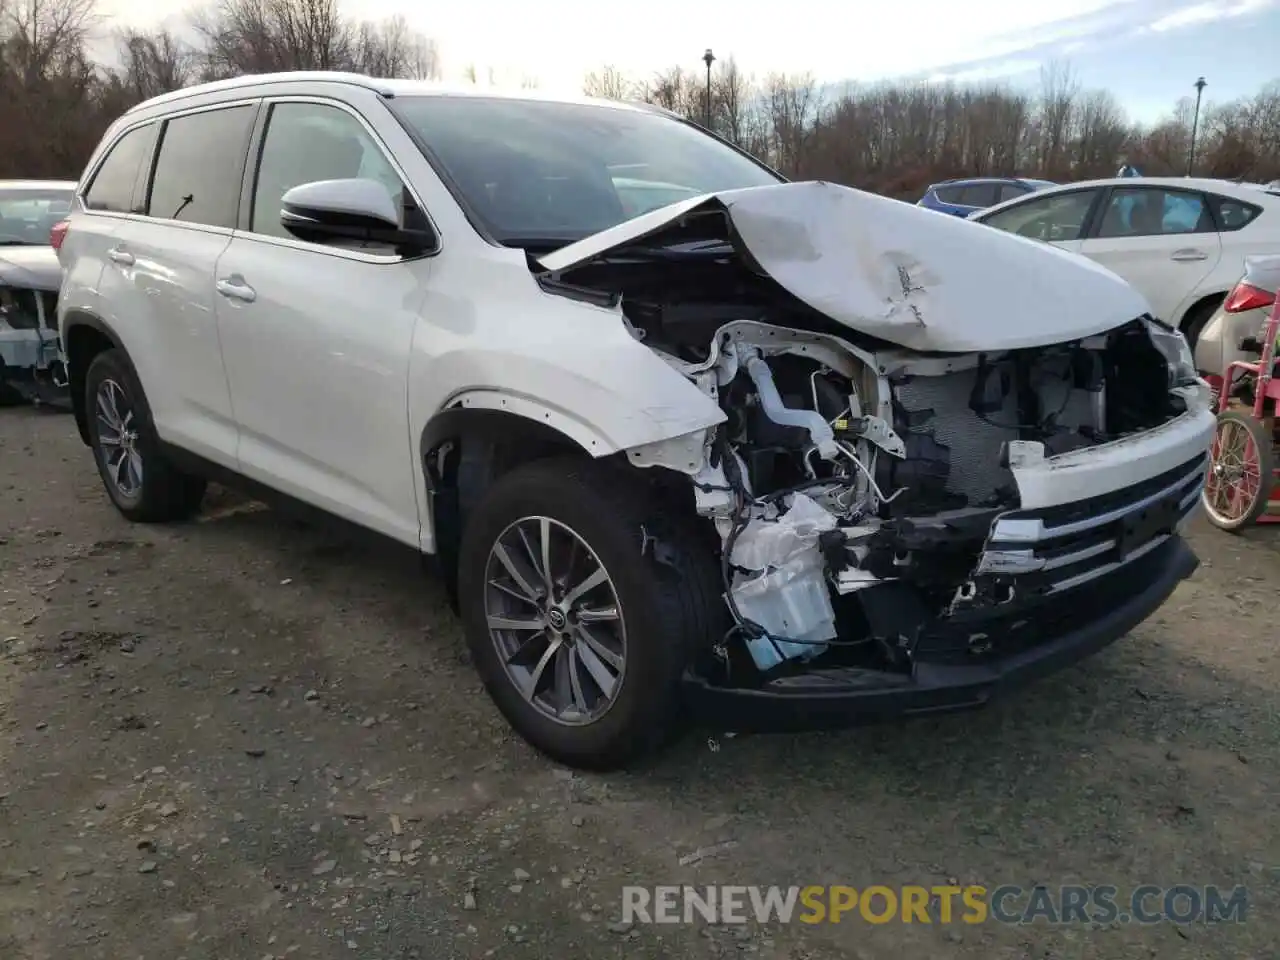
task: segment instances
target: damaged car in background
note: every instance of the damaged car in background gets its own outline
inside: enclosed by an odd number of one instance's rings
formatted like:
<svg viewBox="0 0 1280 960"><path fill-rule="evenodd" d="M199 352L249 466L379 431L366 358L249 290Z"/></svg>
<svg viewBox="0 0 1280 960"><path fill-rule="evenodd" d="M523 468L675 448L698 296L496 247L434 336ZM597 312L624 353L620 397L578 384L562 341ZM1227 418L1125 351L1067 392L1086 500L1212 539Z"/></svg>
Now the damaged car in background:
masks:
<svg viewBox="0 0 1280 960"><path fill-rule="evenodd" d="M572 766L620 767L655 747L689 715L728 731L798 728L980 705L1001 690L1070 664L1114 642L1156 610L1198 563L1178 533L1197 506L1215 420L1182 335L1151 317L1143 297L1107 269L1044 244L826 182L791 183L699 127L650 106L445 92L416 82L301 74L243 78L185 90L136 107L110 130L86 173L60 254L66 278L60 314L78 423L115 505L133 521L175 520L198 510L205 477L248 480L412 545L435 560L464 623L472 660L500 711L529 743ZM195 250L206 248L213 307L165 315L178 278L196 276ZM189 203L190 195L255 198L236 213ZM642 180L673 201L635 215ZM245 179L192 188L196 170ZM200 224L238 225L215 242Z"/></svg>
<svg viewBox="0 0 1280 960"><path fill-rule="evenodd" d="M61 278L61 269L51 242L51 230L68 213L75 186L74 182L50 181L0 181L0 405L28 402L67 406L65 375L58 342L56 304Z"/></svg>

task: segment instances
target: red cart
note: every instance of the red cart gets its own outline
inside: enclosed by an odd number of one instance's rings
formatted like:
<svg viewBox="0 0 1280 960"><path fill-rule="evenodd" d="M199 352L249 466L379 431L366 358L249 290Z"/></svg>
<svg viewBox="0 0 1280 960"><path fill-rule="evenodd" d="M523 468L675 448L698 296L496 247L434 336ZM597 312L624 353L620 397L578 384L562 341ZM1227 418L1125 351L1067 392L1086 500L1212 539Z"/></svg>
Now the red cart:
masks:
<svg viewBox="0 0 1280 960"><path fill-rule="evenodd" d="M1276 414L1280 404L1280 379L1276 378L1276 341L1280 328L1280 300L1275 299L1275 286L1261 279L1274 298L1260 337L1261 358L1258 362L1236 361L1228 365L1221 378L1209 378L1217 388L1217 427L1202 499L1208 519L1218 528L1235 533L1258 522L1280 522L1280 499L1272 499L1280 489L1276 482L1277 452ZM1243 282L1251 282L1248 274Z"/></svg>

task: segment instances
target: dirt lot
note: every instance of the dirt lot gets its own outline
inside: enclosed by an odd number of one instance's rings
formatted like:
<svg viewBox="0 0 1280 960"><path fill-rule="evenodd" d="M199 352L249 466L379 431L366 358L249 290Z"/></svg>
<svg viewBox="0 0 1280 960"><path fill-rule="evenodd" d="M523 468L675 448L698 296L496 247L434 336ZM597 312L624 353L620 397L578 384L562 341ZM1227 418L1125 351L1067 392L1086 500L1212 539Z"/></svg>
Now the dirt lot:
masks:
<svg viewBox="0 0 1280 960"><path fill-rule="evenodd" d="M607 777L578 776L542 760L509 734L473 678L456 622L410 555L348 541L216 495L199 523L165 528L128 526L109 505L69 417L11 409L0 414L0 955L8 960L477 957L668 958L751 955L767 958L1232 958L1273 958L1280 939L1280 663L1273 622L1278 532L1262 530L1238 540L1200 527L1192 538L1205 564L1150 623L1094 660L981 713L803 737L690 737L643 772ZM1210 926L873 926L856 919L838 925L635 927L616 924L625 883L936 884L1248 884L1248 922Z"/></svg>

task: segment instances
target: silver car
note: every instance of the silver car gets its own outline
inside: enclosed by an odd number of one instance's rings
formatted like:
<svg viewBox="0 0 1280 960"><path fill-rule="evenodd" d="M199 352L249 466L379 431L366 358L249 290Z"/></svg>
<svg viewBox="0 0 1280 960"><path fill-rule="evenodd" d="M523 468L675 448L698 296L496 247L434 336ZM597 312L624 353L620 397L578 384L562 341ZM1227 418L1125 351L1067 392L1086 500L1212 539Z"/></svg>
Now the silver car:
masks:
<svg viewBox="0 0 1280 960"><path fill-rule="evenodd" d="M1238 361L1255 361L1261 350L1261 338L1276 297L1275 291L1280 284L1280 256L1247 257L1245 274L1230 292L1202 330L1195 347L1195 365L1202 374L1221 376L1230 363Z"/></svg>

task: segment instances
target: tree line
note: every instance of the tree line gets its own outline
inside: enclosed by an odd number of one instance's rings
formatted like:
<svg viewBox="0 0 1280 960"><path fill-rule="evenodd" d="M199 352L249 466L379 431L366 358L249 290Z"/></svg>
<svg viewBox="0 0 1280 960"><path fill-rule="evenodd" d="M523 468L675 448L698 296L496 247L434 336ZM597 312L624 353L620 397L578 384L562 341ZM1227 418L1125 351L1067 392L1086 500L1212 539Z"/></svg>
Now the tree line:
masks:
<svg viewBox="0 0 1280 960"><path fill-rule="evenodd" d="M1107 91L1084 89L1068 63L1051 63L1041 70L1038 92L1022 92L1002 84L886 83L849 87L832 95L808 75L769 74L761 80L746 74L732 58L716 63L708 85L705 71L675 67L638 81L608 66L587 76L583 90L590 96L652 102L705 125L793 178L824 179L914 201L931 182L966 176L1015 175L1062 182L1112 176L1127 162L1148 176L1185 174L1192 159L1196 176L1264 181L1280 178L1280 81L1269 83L1254 96L1223 105L1202 107L1191 158L1194 100L1184 97L1165 120L1146 127L1129 122L1116 98Z"/></svg>
<svg viewBox="0 0 1280 960"><path fill-rule="evenodd" d="M1148 175L1185 173L1190 153L1193 102L1184 98L1166 120L1148 128L1129 123L1112 94L1083 89L1068 64L1045 67L1038 92L1019 92L1007 86L891 83L851 87L833 94L810 76L771 74L757 80L730 58L715 64L708 93L705 71L674 67L639 81L607 66L585 78L585 94L653 102L702 123L794 178L822 178L913 200L928 183L952 177L1013 174L1066 180L1113 175L1122 163L1132 163ZM194 83L253 73L294 70L350 70L384 77L437 78L441 70L437 46L400 17L368 22L342 14L337 0L213 0L190 16L186 31L119 29L112 32L113 63L94 62L92 41L110 26L97 17L93 0L0 0L0 177L76 178L108 124L138 101ZM1272 83L1251 98L1203 109L1196 140L1195 171L1198 175L1266 181L1280 177L1280 83Z"/></svg>
<svg viewBox="0 0 1280 960"><path fill-rule="evenodd" d="M107 126L137 102L192 84L252 73L291 70L349 70L384 77L433 78L439 75L437 46L398 17L377 21L361 21L342 15L337 0L216 0L192 14L188 31L120 29L110 32L116 60L110 65L94 62L91 43L106 25L96 14L94 0L0 0L0 151L0 178L77 178Z"/></svg>

